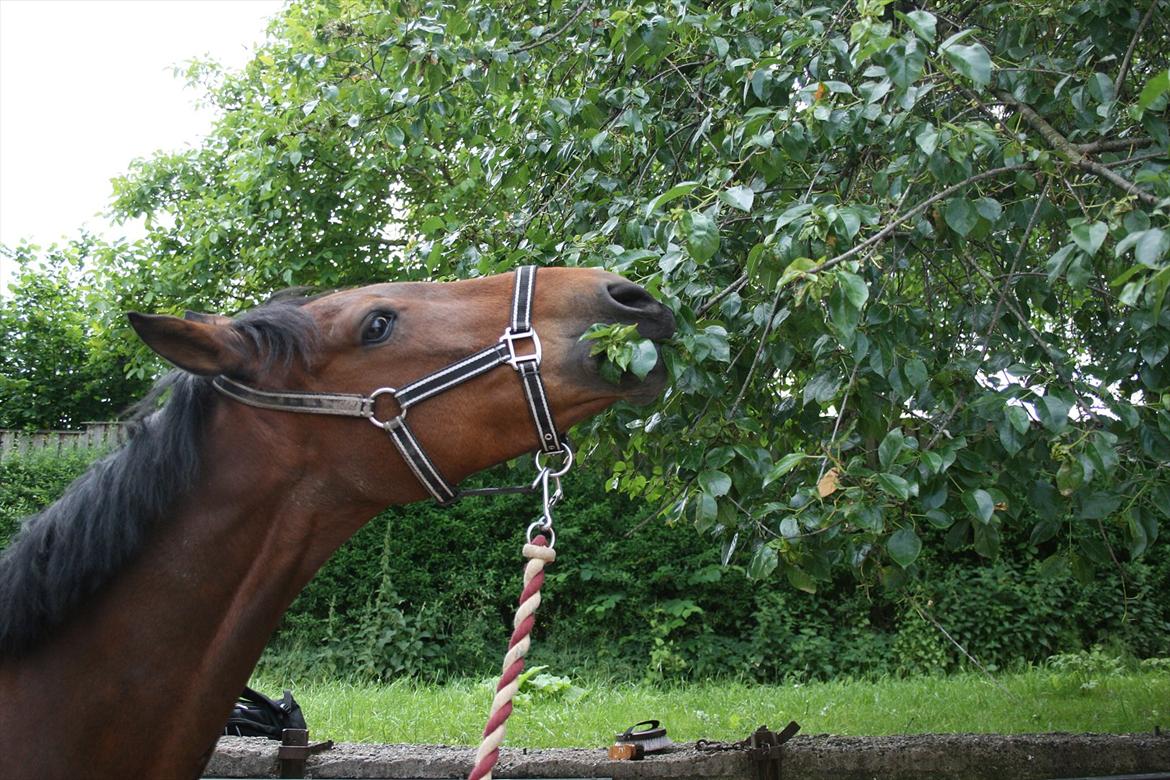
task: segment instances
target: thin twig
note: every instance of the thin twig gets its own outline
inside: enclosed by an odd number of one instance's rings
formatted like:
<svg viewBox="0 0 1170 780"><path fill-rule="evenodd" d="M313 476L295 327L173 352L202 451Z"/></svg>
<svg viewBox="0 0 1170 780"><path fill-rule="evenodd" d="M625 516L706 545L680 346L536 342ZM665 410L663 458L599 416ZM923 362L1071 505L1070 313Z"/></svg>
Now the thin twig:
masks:
<svg viewBox="0 0 1170 780"><path fill-rule="evenodd" d="M984 362L989 351L992 336L999 320L1008 290L1016 275L1018 267L1037 219L1048 190L1049 182L1046 180L1038 197L1034 208L1021 239L1010 270L1002 287L987 330L978 363ZM936 428L925 448L931 450L965 399L965 392L960 392L958 399Z"/></svg>
<svg viewBox="0 0 1170 780"><path fill-rule="evenodd" d="M917 601L911 600L911 605L919 615L937 629L949 641L970 661L980 669L990 682L1018 703L1021 699L996 679L987 668L964 647L928 612L918 605Z"/></svg>
<svg viewBox="0 0 1170 780"><path fill-rule="evenodd" d="M561 27L549 34L542 36L536 40L510 50L511 53L515 53L524 52L536 48L560 37L572 26L583 12L588 9L591 3L587 1L581 4L573 15Z"/></svg>
<svg viewBox="0 0 1170 780"><path fill-rule="evenodd" d="M1132 62L1132 58L1137 44L1145 27L1150 21L1159 3L1159 0L1151 0L1150 6L1146 13L1139 23L1126 51L1114 83L1114 101L1120 101L1124 88L1127 75Z"/></svg>

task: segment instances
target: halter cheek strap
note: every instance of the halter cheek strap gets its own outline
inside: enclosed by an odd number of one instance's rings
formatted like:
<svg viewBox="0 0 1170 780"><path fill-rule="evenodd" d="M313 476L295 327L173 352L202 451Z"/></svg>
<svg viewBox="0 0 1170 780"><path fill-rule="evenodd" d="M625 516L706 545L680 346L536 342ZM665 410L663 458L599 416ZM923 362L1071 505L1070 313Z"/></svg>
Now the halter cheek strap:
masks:
<svg viewBox="0 0 1170 780"><path fill-rule="evenodd" d="M494 488L457 492L430 458L406 422L409 409L418 404L504 364L509 365L518 373L542 452L550 454L570 451L556 427L540 373L542 349L539 337L531 322L536 270L535 266L521 266L515 273L509 323L497 343L400 388L384 387L375 390L368 395L259 390L221 375L213 378L213 386L226 396L250 406L280 411L365 418L385 431L417 479L440 504L448 504L463 496L503 492L529 492L536 487ZM400 408L398 415L388 420L377 419L375 411L376 400L383 395L391 396Z"/></svg>

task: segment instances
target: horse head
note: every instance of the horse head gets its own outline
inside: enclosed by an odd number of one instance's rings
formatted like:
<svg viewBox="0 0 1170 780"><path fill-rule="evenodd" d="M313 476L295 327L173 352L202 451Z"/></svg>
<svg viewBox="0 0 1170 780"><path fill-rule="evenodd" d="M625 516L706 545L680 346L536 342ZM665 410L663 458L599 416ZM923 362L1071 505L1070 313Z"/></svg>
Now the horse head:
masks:
<svg viewBox="0 0 1170 780"><path fill-rule="evenodd" d="M512 319L520 281L511 274L446 283L390 283L271 303L240 319L190 313L185 317L130 315L135 330L153 350L180 368L198 375L230 378L232 386L258 390L261 409L239 404L222 405L219 426L239 434L253 429L270 441L284 441L281 452L298 452L340 475L349 498L383 506L426 497L427 484L410 476L408 463L388 449L386 426L317 416L281 414L262 403L268 393L327 396L346 395L369 399L372 423L409 419L409 431L445 482L457 483L466 476L546 444L533 420L534 404L512 370L486 370L469 381L455 382L417 404L397 392L485 350L499 349L502 359L539 352L539 368L553 425L561 432L622 399L643 403L657 396L667 382L662 359L643 381L629 375L616 385L601 378L598 360L580 337L594 323L634 324L642 336L659 342L674 334L674 315L642 288L613 274L596 269L542 268L529 300L532 335L522 334L507 345L500 336ZM265 313L299 321L310 337L294 350L281 350L264 334ZM285 468L307 470L305 459L286 456Z"/></svg>

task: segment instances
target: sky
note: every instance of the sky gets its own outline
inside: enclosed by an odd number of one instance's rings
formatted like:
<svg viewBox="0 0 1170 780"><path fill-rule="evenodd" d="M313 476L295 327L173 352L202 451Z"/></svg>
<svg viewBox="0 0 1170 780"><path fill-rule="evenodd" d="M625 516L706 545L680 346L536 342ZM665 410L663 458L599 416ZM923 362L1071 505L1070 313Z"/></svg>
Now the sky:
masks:
<svg viewBox="0 0 1170 780"><path fill-rule="evenodd" d="M97 214L106 208L112 193L110 179L124 172L132 159L196 144L214 120L214 111L196 107L199 94L171 71L192 58L210 57L229 67L242 67L254 46L264 40L268 19L280 10L283 0L0 0L0 243L14 245L23 237L43 246L76 235L82 225L109 237L133 233L134 227L114 227ZM0 291L7 287L11 262L0 258Z"/></svg>

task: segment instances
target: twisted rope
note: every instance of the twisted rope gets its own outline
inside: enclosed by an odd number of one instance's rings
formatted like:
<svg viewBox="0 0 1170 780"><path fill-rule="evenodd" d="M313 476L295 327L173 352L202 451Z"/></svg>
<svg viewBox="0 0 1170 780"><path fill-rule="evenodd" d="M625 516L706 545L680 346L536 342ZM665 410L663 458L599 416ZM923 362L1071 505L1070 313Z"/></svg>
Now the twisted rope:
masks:
<svg viewBox="0 0 1170 780"><path fill-rule="evenodd" d="M531 542L524 545L522 553L528 561L524 569L523 588L513 623L514 628L504 660L502 672L490 710L482 741L477 751L474 767L467 780L492 780L492 770L499 758L499 749L505 734L505 724L513 709L512 701L519 688L518 678L524 667L524 658L530 646L530 636L535 619L534 614L541 602L540 590L544 581L544 566L556 560L556 553L543 535L537 535Z"/></svg>

